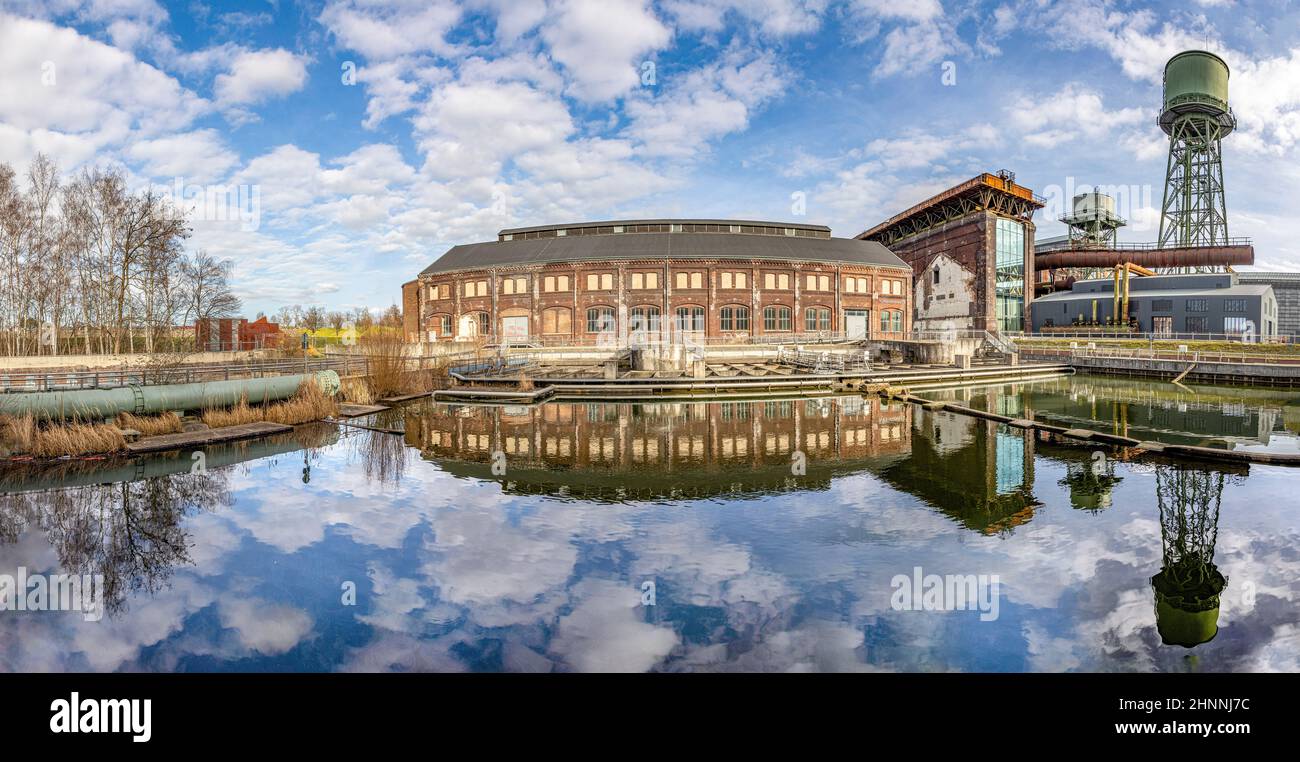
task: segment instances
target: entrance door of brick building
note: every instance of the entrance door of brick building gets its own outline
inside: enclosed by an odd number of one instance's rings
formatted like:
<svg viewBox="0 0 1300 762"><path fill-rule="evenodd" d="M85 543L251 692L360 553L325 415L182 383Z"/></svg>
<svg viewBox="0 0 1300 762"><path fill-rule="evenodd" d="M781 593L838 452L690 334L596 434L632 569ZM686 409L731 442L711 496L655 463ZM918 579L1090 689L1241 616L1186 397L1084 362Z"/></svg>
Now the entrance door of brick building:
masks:
<svg viewBox="0 0 1300 762"><path fill-rule="evenodd" d="M844 322L846 337L850 339L862 339L867 338L869 322L869 311L865 310L846 310Z"/></svg>

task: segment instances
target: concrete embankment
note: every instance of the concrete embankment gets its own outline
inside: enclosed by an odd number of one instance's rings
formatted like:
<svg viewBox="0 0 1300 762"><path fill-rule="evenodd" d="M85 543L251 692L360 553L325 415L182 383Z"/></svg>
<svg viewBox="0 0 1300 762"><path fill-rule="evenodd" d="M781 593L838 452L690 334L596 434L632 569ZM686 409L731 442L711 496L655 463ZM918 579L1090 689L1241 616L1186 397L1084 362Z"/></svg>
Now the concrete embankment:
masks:
<svg viewBox="0 0 1300 762"><path fill-rule="evenodd" d="M1185 358L1175 359L1157 357L1078 355L1065 357L1055 352L1043 352L1025 347L1021 353L1022 359L1040 362L1066 362L1080 372L1133 376L1177 379L1184 381L1236 385L1280 386L1300 386L1300 364L1204 360L1190 354Z"/></svg>

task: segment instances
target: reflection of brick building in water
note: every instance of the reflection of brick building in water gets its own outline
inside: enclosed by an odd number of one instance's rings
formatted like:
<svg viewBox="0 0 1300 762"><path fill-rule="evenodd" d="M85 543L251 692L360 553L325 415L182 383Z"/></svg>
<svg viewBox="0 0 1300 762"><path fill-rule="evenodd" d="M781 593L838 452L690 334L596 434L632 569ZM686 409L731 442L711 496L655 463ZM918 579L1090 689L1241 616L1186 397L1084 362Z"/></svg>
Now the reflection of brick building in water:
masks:
<svg viewBox="0 0 1300 762"><path fill-rule="evenodd" d="M1030 520L1041 503L1033 494L1036 443L1032 435L968 416L921 410L913 417L909 457L890 464L879 474L893 486L921 498L969 528L984 534L1003 533Z"/></svg>
<svg viewBox="0 0 1300 762"><path fill-rule="evenodd" d="M505 453L507 465L506 482L526 491L636 497L706 495L788 488L826 487L832 475L860 470L853 461L908 454L911 407L874 398L848 397L843 398L696 403L610 404L559 403L536 407L439 407L406 417L407 442L431 457L479 463L485 472L494 452ZM806 457L807 477L792 482L792 457L798 451Z"/></svg>

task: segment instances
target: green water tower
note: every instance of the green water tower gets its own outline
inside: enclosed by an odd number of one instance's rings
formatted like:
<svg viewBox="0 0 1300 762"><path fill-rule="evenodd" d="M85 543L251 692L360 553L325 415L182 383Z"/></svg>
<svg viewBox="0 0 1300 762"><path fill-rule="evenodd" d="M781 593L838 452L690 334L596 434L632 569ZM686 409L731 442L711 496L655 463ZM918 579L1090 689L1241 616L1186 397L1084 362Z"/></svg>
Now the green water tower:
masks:
<svg viewBox="0 0 1300 762"><path fill-rule="evenodd" d="M1164 74L1164 103L1158 122L1170 140L1159 240L1162 247L1225 245L1228 239L1220 141L1235 129L1236 121L1228 101L1229 68L1222 58L1210 52L1193 50L1177 54L1167 62Z"/></svg>

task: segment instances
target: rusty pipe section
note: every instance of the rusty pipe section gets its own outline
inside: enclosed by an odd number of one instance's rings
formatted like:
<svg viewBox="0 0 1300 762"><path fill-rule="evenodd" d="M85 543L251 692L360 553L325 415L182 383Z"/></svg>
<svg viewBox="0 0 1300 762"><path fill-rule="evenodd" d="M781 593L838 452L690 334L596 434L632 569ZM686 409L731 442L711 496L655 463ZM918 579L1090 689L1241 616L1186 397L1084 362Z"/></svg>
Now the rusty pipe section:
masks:
<svg viewBox="0 0 1300 762"><path fill-rule="evenodd" d="M1254 264L1254 245L1173 247L1161 249L1090 249L1070 250L1047 253L1034 257L1035 271L1063 268L1106 268L1117 267L1129 263L1146 268L1244 266Z"/></svg>

